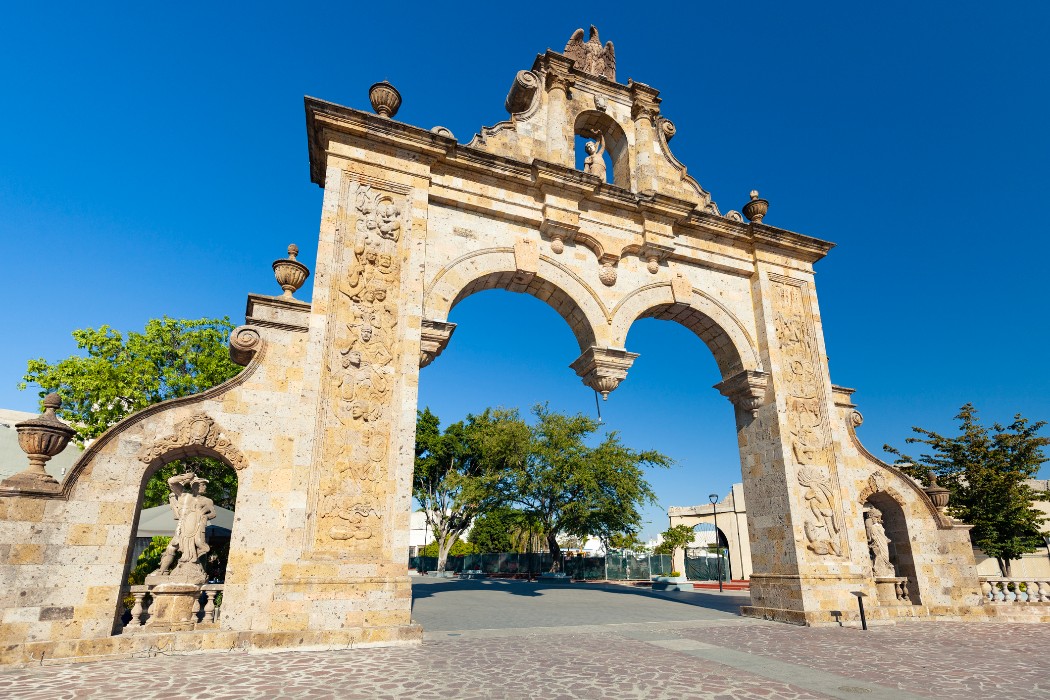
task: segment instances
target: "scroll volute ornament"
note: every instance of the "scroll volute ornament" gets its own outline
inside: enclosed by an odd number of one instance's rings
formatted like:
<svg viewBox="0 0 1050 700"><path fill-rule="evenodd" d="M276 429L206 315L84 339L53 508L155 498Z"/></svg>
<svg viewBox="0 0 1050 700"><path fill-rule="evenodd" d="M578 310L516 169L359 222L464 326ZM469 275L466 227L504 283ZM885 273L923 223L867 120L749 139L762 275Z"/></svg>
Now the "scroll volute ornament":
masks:
<svg viewBox="0 0 1050 700"><path fill-rule="evenodd" d="M287 248L288 258L274 261L273 266L274 273L277 281L284 291L283 298L292 299L295 292L302 287L310 273L308 268L302 263L296 260L299 250L298 245L292 244Z"/></svg>
<svg viewBox="0 0 1050 700"><path fill-rule="evenodd" d="M19 445L28 456L30 468L5 480L5 486L53 486L59 483L45 471L44 465L50 459L63 451L76 431L58 419L55 411L61 407L61 401L58 393L49 393L43 401L44 411L39 417L16 423Z"/></svg>

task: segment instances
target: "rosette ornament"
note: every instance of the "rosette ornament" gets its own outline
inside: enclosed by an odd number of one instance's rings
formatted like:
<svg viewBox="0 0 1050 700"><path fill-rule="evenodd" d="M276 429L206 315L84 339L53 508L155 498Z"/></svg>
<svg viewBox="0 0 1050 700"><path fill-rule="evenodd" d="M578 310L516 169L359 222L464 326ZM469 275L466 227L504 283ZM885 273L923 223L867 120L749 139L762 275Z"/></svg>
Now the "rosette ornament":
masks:
<svg viewBox="0 0 1050 700"><path fill-rule="evenodd" d="M310 273L308 268L303 264L295 259L299 252L298 245L290 244L287 249L289 257L285 259L280 259L273 262L273 268L277 282L284 291L282 296L289 299L293 299L293 293L301 288Z"/></svg>
<svg viewBox="0 0 1050 700"><path fill-rule="evenodd" d="M4 486L27 487L53 487L58 485L57 481L44 470L46 462L64 450L75 431L56 417L56 410L62 406L58 393L49 393L43 401L44 412L38 417L15 424L20 447L28 455L29 463L28 469L5 480Z"/></svg>

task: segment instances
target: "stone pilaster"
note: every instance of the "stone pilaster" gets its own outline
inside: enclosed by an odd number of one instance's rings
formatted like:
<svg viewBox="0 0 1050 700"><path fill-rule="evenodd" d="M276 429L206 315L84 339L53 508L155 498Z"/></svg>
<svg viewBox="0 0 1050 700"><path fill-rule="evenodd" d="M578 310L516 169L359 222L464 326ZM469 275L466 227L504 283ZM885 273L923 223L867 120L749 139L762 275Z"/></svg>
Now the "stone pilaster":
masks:
<svg viewBox="0 0 1050 700"><path fill-rule="evenodd" d="M574 168L574 154L572 126L568 121L566 104L569 98L569 93L576 81L570 74L572 61L560 55L548 53L544 58L546 63L547 117L546 141L547 147L547 158L549 162Z"/></svg>

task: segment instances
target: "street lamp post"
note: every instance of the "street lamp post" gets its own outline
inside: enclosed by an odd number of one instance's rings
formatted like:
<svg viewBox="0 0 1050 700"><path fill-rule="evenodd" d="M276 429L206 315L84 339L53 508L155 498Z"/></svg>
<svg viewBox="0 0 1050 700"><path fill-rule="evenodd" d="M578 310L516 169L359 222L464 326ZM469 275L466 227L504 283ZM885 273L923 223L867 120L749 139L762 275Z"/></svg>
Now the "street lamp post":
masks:
<svg viewBox="0 0 1050 700"><path fill-rule="evenodd" d="M718 561L717 568L717 574L719 587L719 591L723 593L722 566L721 548L719 542L717 522L717 507L718 495L714 493L709 495L709 499L713 507L715 534L715 542L717 550Z"/></svg>

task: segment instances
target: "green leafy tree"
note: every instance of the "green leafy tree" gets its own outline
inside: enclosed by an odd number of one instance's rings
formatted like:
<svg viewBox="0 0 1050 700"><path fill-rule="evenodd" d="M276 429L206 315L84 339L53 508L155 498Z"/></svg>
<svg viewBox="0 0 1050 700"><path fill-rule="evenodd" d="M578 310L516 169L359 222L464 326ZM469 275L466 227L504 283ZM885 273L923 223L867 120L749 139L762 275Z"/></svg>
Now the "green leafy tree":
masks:
<svg viewBox="0 0 1050 700"><path fill-rule="evenodd" d="M973 544L991 557L996 558L1004 575L1010 576L1010 562L1025 553L1035 551L1043 544L1039 526L1045 521L1033 503L1040 495L1024 482L1037 475L1041 464L1047 460L1042 448L1050 443L1050 438L1038 435L1046 421L1031 423L1018 413L1010 425L993 424L991 430L979 423L974 405L966 403L955 418L961 422L959 435L951 438L916 426L912 430L921 436L908 438L907 443L927 445L931 451L915 459L888 445L883 449L897 457L896 464L903 471L929 485L931 475L935 475L938 483L950 491L949 513L974 527L970 531Z"/></svg>
<svg viewBox="0 0 1050 700"><path fill-rule="evenodd" d="M481 415L469 415L466 420L449 425L442 433L439 419L428 408L418 413L413 484L413 495L422 507L428 522L433 531L437 548L437 571L444 571L446 559L455 541L467 530L478 515L490 511L501 503L501 482L507 479L510 468L523 460L528 443L528 428L515 411L486 409Z"/></svg>
<svg viewBox="0 0 1050 700"><path fill-rule="evenodd" d="M606 540L613 534L637 529L641 521L640 508L647 503L655 503L655 495L644 476L644 468L656 466L667 467L673 463L670 458L655 451L637 451L622 445L616 432L608 432L596 447L590 447L585 443L599 428L597 421L581 414L570 416L550 411L545 405L532 409L537 421L530 429L530 441L527 459L514 469L511 478L503 482L505 502L517 505L545 533L549 550L556 565L560 558L559 535L582 537L594 535Z"/></svg>
<svg viewBox="0 0 1050 700"><path fill-rule="evenodd" d="M51 364L41 358L29 360L27 370L18 388L24 389L31 384L39 385L41 398L51 392L58 392L64 402L59 415L77 431L75 439L80 443L99 436L109 427L132 413L164 400L198 393L233 377L242 369L229 359L228 338L233 327L228 318L216 319L181 320L166 317L148 321L143 333L129 332L126 336L108 326L76 330L72 334L81 353Z"/></svg>
<svg viewBox="0 0 1050 700"><path fill-rule="evenodd" d="M172 538L165 536L155 536L140 555L128 578L128 583L132 585L140 585L144 583L145 577L157 569L164 551Z"/></svg>
<svg viewBox="0 0 1050 700"><path fill-rule="evenodd" d="M133 413L157 402L201 392L234 377L242 368L229 359L228 338L233 327L228 318L184 320L166 318L149 320L143 332L130 332L125 335L107 326L77 330L72 334L81 352L52 364L41 358L30 360L19 388L24 390L31 384L38 385L41 398L51 392L58 392L64 402L59 415L76 430L75 440L79 443L98 437L112 425ZM155 472L145 486L143 508L167 504L170 491L167 481L170 476L189 470L208 480L206 495L218 505L230 509L236 507L237 479L235 471L219 460L196 457L173 461ZM162 551L170 538L156 537L136 563L128 581L139 585L146 575L158 567ZM227 556L224 548L217 546L204 564L211 575L222 577Z"/></svg>
<svg viewBox="0 0 1050 700"><path fill-rule="evenodd" d="M675 552L680 549L684 549L687 545L693 541L695 534L693 528L687 525L677 525L665 530L661 535L661 541L653 550L653 554L661 554L674 556Z"/></svg>
<svg viewBox="0 0 1050 700"><path fill-rule="evenodd" d="M200 477L209 480L204 494L218 506L231 510L235 510L238 487L236 472L220 460L209 458L185 458L168 463L153 474L147 483L143 501L143 508L150 508L161 505L166 505L171 491L167 481L170 477L190 471Z"/></svg>
<svg viewBox="0 0 1050 700"><path fill-rule="evenodd" d="M606 543L606 550L623 550L633 552L643 552L647 551L647 546L639 537L637 531L633 530L617 533L610 535Z"/></svg>
<svg viewBox="0 0 1050 700"><path fill-rule="evenodd" d="M477 553L506 553L518 551L518 542L523 525L522 518L520 512L506 507L498 507L488 512L483 513L475 520L467 539L474 547Z"/></svg>
<svg viewBox="0 0 1050 700"><path fill-rule="evenodd" d="M450 547L446 555L446 561L448 556L463 556L478 553L477 547L457 537ZM440 552L439 543L435 541L428 544L420 549L420 555L427 557L438 557Z"/></svg>

